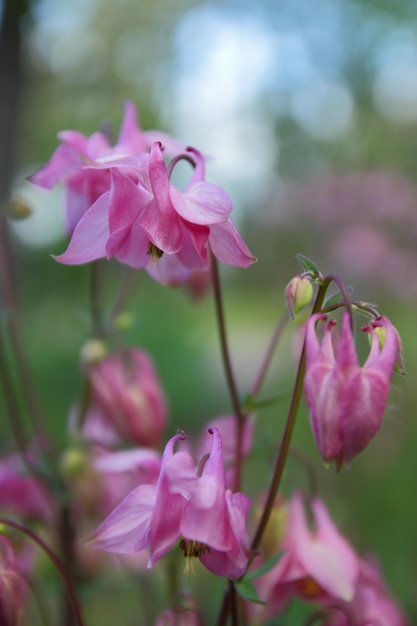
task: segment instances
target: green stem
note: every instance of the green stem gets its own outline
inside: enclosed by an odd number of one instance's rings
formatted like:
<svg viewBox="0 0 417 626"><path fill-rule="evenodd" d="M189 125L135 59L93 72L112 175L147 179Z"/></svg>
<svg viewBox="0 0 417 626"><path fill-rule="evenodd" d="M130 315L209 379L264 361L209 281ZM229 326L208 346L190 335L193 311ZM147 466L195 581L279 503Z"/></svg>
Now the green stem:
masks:
<svg viewBox="0 0 417 626"><path fill-rule="evenodd" d="M254 397L258 395L266 375L277 346L288 320L288 315L286 311L279 321L277 325L259 370L252 387L251 392L251 396Z"/></svg>
<svg viewBox="0 0 417 626"><path fill-rule="evenodd" d="M293 432L300 403L303 391L303 385L305 373L305 344L304 344L298 367L294 388L284 432L276 462L265 505L251 545L251 550L254 554L259 546L268 523L280 485L291 442ZM326 291L330 281L326 280L320 286L312 312L312 314L319 312L323 303Z"/></svg>

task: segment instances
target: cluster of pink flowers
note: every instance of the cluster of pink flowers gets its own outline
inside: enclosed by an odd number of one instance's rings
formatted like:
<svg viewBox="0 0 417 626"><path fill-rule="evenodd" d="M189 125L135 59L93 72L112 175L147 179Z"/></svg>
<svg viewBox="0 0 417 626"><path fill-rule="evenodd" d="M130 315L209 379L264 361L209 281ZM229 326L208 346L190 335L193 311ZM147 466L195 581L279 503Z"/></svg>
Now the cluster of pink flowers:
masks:
<svg viewBox="0 0 417 626"><path fill-rule="evenodd" d="M19 454L10 454L0 464L0 510L39 524L48 542L58 541L65 564L56 559L58 570L65 565L71 575L78 567L87 579L120 558L127 567L143 570L163 561L169 551L185 556L185 572L193 572L196 559L213 575L229 578L219 623L265 624L282 615L295 597L311 607L310 624L319 620L328 626L405 626L406 620L390 595L375 562L359 556L334 523L323 501L297 492L285 499L279 491L300 399L304 388L314 438L323 461L340 469L364 450L381 426L394 370L401 371L401 343L398 332L386 317L378 315L373 305L351 301L348 288L334 275L324 278L311 261L302 257L303 273L292 279L284 292L291 319L309 307L298 373L281 442L274 442L277 454L269 489L262 498L259 520L249 520L252 499L243 492L244 464L253 454L257 410L264 404L258 396L282 328L281 324L273 336L249 396L240 401L228 352L217 272L213 272L222 349L234 412L208 422L195 443L180 430L164 445L169 406L152 356L140 348L123 347L111 324L96 329L98 337L86 343L82 352L83 397L70 410L67 446L63 452L37 445L36 455L16 427ZM205 159L200 152L159 131L141 131L133 103L127 102L119 137L113 146L103 131L87 137L73 130L59 133L60 144L48 163L31 177L32 182L47 188L62 183L66 193L66 224L70 239L67 250L55 259L69 266L111 257L133 268L143 268L160 283L176 286L195 276L195 290L203 289L212 255L225 264L246 268L255 260L231 221L232 201L223 189L205 180ZM0 625L18 626L24 598L23 579L35 562L33 555L0 536ZM164 611L159 606L156 626L202 626L202 610L176 579L171 607ZM363 365L359 363L353 329L353 312L358 308L372 320L362 329L370 339L369 355ZM182 160L194 169L183 192L172 184L171 174ZM338 338L330 312L344 307ZM341 292L326 301L327 288L334 280ZM257 521L252 541L248 534ZM67 593L76 606L75 593Z"/></svg>
<svg viewBox="0 0 417 626"><path fill-rule="evenodd" d="M120 262L135 268L145 268L153 278L164 284L177 285L187 280L193 272L207 270L209 265L209 249L222 263L247 268L255 259L240 236L231 220L232 201L223 189L204 180L204 156L195 148L184 148L177 140L157 131L144 132L139 128L133 103L127 102L125 108L125 115L117 143L111 147L106 136L99 132L88 138L75 131L64 131L58 135L62 142L47 164L30 177L33 183L49 188L61 181L67 189L67 223L71 238L68 249L56 259L68 265L88 263L97 259L114 257ZM183 193L170 183L170 177L175 166L181 160L189 161L195 170ZM164 157L165 153L174 157L167 166Z"/></svg>

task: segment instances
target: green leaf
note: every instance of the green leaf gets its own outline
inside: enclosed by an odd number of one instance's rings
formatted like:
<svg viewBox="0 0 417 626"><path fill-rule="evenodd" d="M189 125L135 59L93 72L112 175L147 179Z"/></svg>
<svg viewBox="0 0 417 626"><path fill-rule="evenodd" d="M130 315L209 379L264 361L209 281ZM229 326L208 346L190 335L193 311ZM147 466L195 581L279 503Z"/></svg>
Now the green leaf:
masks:
<svg viewBox="0 0 417 626"><path fill-rule="evenodd" d="M260 400L256 400L253 396L249 395L244 398L242 404L242 408L246 411L250 412L255 410L269 407L289 398L292 392L286 392L288 393L280 394L268 399Z"/></svg>
<svg viewBox="0 0 417 626"><path fill-rule="evenodd" d="M342 302L344 302L344 297L341 291L338 291L333 295L324 303L323 307L326 308L334 306ZM348 286L347 285L346 290L349 296L353 293L353 288L352 286Z"/></svg>
<svg viewBox="0 0 417 626"><path fill-rule="evenodd" d="M278 562L282 556L283 556L284 552L280 552L275 555L267 561L258 569L248 574L244 577L245 582L250 582L264 575L270 571Z"/></svg>
<svg viewBox="0 0 417 626"><path fill-rule="evenodd" d="M313 262L302 254L298 253L297 255L296 253L296 258L303 268L305 272L309 273L315 276L320 276L320 273L317 267L314 262Z"/></svg>
<svg viewBox="0 0 417 626"><path fill-rule="evenodd" d="M261 605L266 605L266 602L262 601L259 597L256 589L251 583L244 581L236 583L236 590L239 595L250 602L255 603Z"/></svg>

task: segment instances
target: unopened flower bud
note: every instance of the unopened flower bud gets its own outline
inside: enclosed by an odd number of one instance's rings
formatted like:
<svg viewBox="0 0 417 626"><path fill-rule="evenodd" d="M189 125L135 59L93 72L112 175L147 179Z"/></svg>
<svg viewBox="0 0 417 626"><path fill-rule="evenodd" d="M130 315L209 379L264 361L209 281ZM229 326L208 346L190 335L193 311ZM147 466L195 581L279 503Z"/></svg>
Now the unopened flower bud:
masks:
<svg viewBox="0 0 417 626"><path fill-rule="evenodd" d="M115 329L122 331L130 329L134 323L134 318L133 314L127 311L123 311L114 318L113 325Z"/></svg>
<svg viewBox="0 0 417 626"><path fill-rule="evenodd" d="M82 364L87 365L92 365L101 361L107 354L107 344L103 340L97 339L93 339L86 341L81 350L81 360Z"/></svg>
<svg viewBox="0 0 417 626"><path fill-rule="evenodd" d="M288 284L285 290L285 296L286 302L290 316L292 319L311 302L313 295L313 287L310 279L306 276L299 275L293 278Z"/></svg>
<svg viewBox="0 0 417 626"><path fill-rule="evenodd" d="M32 209L27 199L19 196L15 196L10 199L8 210L8 217L13 220L22 220L27 218L32 215Z"/></svg>
<svg viewBox="0 0 417 626"><path fill-rule="evenodd" d="M73 477L81 475L85 470L87 466L87 461L85 452L79 448L75 447L71 447L66 450L61 457L60 463L60 467L63 474L68 477Z"/></svg>

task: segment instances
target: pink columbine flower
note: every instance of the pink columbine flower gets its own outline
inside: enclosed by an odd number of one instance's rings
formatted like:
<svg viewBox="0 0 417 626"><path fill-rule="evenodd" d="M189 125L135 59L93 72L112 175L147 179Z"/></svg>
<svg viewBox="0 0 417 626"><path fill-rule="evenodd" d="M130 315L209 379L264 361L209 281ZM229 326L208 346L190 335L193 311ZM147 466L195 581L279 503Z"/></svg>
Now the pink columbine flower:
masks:
<svg viewBox="0 0 417 626"><path fill-rule="evenodd" d="M374 561L370 559L360 561L360 572L356 592L351 602L347 603L332 603L328 606L329 618L325 623L329 626L407 626L409 623L394 599L390 596L378 567Z"/></svg>
<svg viewBox="0 0 417 626"><path fill-rule="evenodd" d="M268 603L266 607L258 609L251 606L250 610L263 622L280 613L293 595L297 595L306 601L322 601L326 599L336 599L348 602L354 597L359 571L359 560L349 544L338 531L324 505L319 499L313 498L310 503L313 525L309 525L302 494L297 493L292 496L289 506L286 527L282 540L277 547L277 552L284 551L283 555L275 567L255 582L260 599Z"/></svg>
<svg viewBox="0 0 417 626"><path fill-rule="evenodd" d="M163 454L161 469L157 485L141 485L132 491L101 525L89 541L94 547L112 552L123 553L139 552L148 547L150 551L147 567L151 567L178 541L186 559L186 570L192 569L192 557L198 557L205 567L217 575L237 578L244 572L248 559L248 550L246 530L246 519L251 500L241 493L233 493L225 487L224 471L220 435L217 429L212 429L213 438L209 458L203 460L204 466L195 468L191 455L184 451L174 451L176 442L185 438L180 434L170 439Z"/></svg>
<svg viewBox="0 0 417 626"><path fill-rule="evenodd" d="M220 262L241 267L248 267L255 259L238 233L230 218L232 207L231 199L223 189L204 180L204 158L197 150L189 148L186 154L178 155L168 169L164 161L161 144L157 142L151 146L150 155L100 160L90 167L111 169L111 189L98 198L77 224L67 250L56 259L65 264L82 264L101 258L114 258L134 268L145 268L152 277L163 284L177 285L185 281L193 271L207 270L209 263L208 245ZM191 160L196 167L189 183L183 192L171 185L169 173L180 159Z"/></svg>
<svg viewBox="0 0 417 626"><path fill-rule="evenodd" d="M311 316L306 326L306 365L305 388L313 432L321 455L327 464L334 460L338 467L349 463L360 451L364 449L380 427L386 405L398 350L398 335L389 320L385 317L378 318L362 329L371 334L371 347L369 355L363 366L359 366L349 317L346 312L343 318L341 338L335 351L332 341L332 329L336 321L330 320L327 324L321 344L318 340L315 327L317 320L327 320L327 316L319 314ZM380 348L376 328L384 329L385 339Z"/></svg>
<svg viewBox="0 0 417 626"><path fill-rule="evenodd" d="M158 447L166 425L167 415L167 405L161 384L152 360L145 351L138 349L130 349L117 354L111 354L88 366L87 374L91 389L91 403L84 420L83 427L87 439L102 435L107 441L97 442L105 444L112 439L122 438L141 446Z"/></svg>
<svg viewBox="0 0 417 626"><path fill-rule="evenodd" d="M110 189L110 172L106 169L85 168L85 164L96 159L113 155L133 155L147 152L154 141L162 141L166 147L167 153L173 155L184 149L183 144L172 137L157 130L142 131L138 123L136 108L133 102L128 101L124 104L125 112L116 144L113 146L104 132L97 132L88 137L77 131L70 130L59 132L58 137L61 143L47 163L32 175L29 179L33 183L45 188L50 189L58 183L63 183L66 193L65 210L67 232L72 233L76 225L84 214L98 198Z"/></svg>

